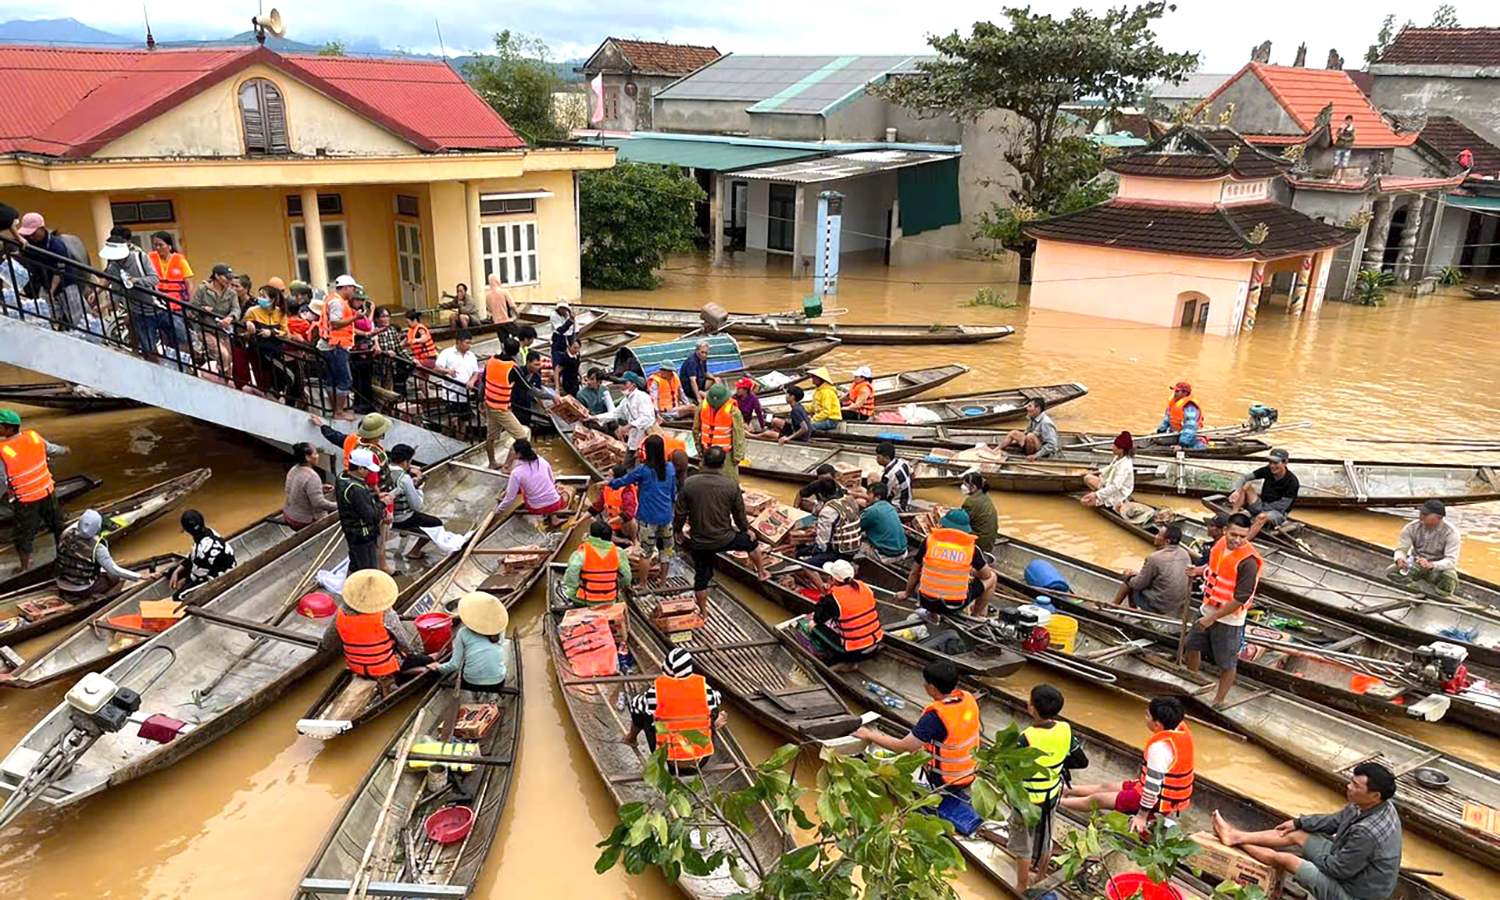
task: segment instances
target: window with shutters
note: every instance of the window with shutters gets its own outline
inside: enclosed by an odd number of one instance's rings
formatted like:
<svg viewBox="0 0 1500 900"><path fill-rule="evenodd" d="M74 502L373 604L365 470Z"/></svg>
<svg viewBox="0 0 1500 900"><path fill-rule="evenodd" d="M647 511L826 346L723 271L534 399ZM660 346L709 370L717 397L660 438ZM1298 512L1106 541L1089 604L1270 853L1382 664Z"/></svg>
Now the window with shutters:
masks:
<svg viewBox="0 0 1500 900"><path fill-rule="evenodd" d="M481 227L481 251L485 276L498 273L503 285L516 285L535 284L539 282L538 267L537 226L535 220L500 224L488 224Z"/></svg>
<svg viewBox="0 0 1500 900"><path fill-rule="evenodd" d="M242 85L239 92L239 102L244 131L246 155L265 155L286 154L290 152L287 130L284 100L278 88L269 80L257 78L249 80Z"/></svg>

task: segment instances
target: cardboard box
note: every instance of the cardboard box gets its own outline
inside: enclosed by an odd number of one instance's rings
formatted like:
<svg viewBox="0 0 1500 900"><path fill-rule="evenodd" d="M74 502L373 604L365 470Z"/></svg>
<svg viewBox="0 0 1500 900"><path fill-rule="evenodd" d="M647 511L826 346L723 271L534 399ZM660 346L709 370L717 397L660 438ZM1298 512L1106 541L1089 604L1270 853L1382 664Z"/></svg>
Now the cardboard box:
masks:
<svg viewBox="0 0 1500 900"><path fill-rule="evenodd" d="M624 603L615 603L602 606L570 609L564 615L559 625L560 632L566 633L577 626L596 621L603 621L607 623L616 641L622 644L628 635L626 628L626 607Z"/></svg>
<svg viewBox="0 0 1500 900"><path fill-rule="evenodd" d="M839 462L832 464L835 470L835 481L846 489L858 488L862 485L863 471L860 467L852 464Z"/></svg>
<svg viewBox="0 0 1500 900"><path fill-rule="evenodd" d="M142 600L139 605L142 619L142 629L159 632L166 630L183 618L184 613L180 603L171 599L163 600Z"/></svg>
<svg viewBox="0 0 1500 900"><path fill-rule="evenodd" d="M773 545L781 542L792 529L796 521L801 515L800 511L793 511L794 514L789 514L786 507L778 505L766 510L752 521L751 526L761 540Z"/></svg>
<svg viewBox="0 0 1500 900"><path fill-rule="evenodd" d="M554 403L551 411L560 418L569 422L578 422L590 417L588 411L578 399L572 396L564 396Z"/></svg>
<svg viewBox="0 0 1500 900"><path fill-rule="evenodd" d="M754 519L771 507L778 505L776 498L768 493L752 490L744 490L743 497L747 517Z"/></svg>
<svg viewBox="0 0 1500 900"><path fill-rule="evenodd" d="M1281 869L1259 862L1239 849L1223 845L1211 832L1201 831L1189 836L1201 849L1186 862L1191 867L1201 870L1210 884L1220 880L1231 880L1242 885L1259 885L1265 892L1268 900L1279 900L1282 894L1284 873Z"/></svg>

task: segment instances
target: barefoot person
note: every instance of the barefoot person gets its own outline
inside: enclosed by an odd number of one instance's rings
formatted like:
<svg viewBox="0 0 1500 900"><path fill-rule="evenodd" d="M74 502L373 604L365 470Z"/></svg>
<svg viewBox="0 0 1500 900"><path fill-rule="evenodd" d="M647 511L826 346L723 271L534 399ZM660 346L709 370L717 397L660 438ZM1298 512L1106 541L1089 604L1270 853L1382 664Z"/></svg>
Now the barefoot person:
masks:
<svg viewBox="0 0 1500 900"><path fill-rule="evenodd" d="M1132 814L1131 829L1137 832L1145 831L1152 817L1159 815L1175 826L1175 817L1190 806L1194 781L1194 739L1185 722L1185 716L1181 702L1174 697L1156 697L1147 705L1146 722L1152 733L1146 744L1139 778L1135 781L1077 785L1066 789L1061 803L1064 808L1084 812L1100 809Z"/></svg>
<svg viewBox="0 0 1500 900"><path fill-rule="evenodd" d="M1055 423L1046 413L1046 401L1041 398L1029 398L1027 406L1028 423L1025 430L1011 430L1001 441L999 447L1002 451L1012 451L1024 454L1028 460L1054 457L1059 450L1059 436Z"/></svg>
<svg viewBox="0 0 1500 900"><path fill-rule="evenodd" d="M1028 703L1028 712L1036 722L1021 733L1021 744L1042 752L1037 762L1043 771L1026 779L1025 788L1031 803L1039 808L1040 815L1035 825L1027 828L1019 809L1013 809L1009 822L1009 839L1007 848L1016 859L1016 890L1024 895L1034 880L1045 878L1053 850L1053 815L1063 792L1069 769L1087 768L1088 761L1069 723L1057 719L1064 705L1064 697L1056 687L1046 683L1033 686Z"/></svg>
<svg viewBox="0 0 1500 900"><path fill-rule="evenodd" d="M1232 512L1245 511L1254 517L1247 539L1253 540L1263 528L1277 529L1287 521L1300 491L1300 484L1295 474L1288 469L1289 453L1284 449L1278 448L1270 451L1268 464L1239 475L1229 496ZM1250 485L1251 480L1260 482L1258 489Z"/></svg>
<svg viewBox="0 0 1500 900"><path fill-rule="evenodd" d="M1402 855L1403 833L1399 815L1391 800L1396 792L1396 778L1388 768L1374 761L1356 764L1345 789L1349 805L1332 814L1298 816L1268 831L1246 832L1233 828L1215 811L1213 815L1213 830L1222 843L1238 848L1261 862L1285 870L1316 900L1388 900L1397 890Z"/></svg>
<svg viewBox="0 0 1500 900"><path fill-rule="evenodd" d="M1249 517L1242 512L1231 515L1223 536L1211 548L1207 566L1190 569L1189 575L1205 575L1204 597L1200 609L1201 615L1185 639L1186 664L1191 671L1199 671L1203 650L1208 650L1212 661L1220 670L1219 685L1212 705L1220 705L1227 696L1235 680L1247 613L1253 602L1263 564L1262 559L1250 540L1252 527Z"/></svg>

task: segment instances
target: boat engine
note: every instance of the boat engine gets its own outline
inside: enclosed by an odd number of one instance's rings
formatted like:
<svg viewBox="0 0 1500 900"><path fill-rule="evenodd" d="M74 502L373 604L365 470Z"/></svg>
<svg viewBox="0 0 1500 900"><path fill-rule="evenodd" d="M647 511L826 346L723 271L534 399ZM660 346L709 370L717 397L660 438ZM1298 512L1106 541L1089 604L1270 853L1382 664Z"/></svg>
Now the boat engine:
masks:
<svg viewBox="0 0 1500 900"><path fill-rule="evenodd" d="M1248 411L1249 417L1248 424L1252 431L1263 431L1268 429L1277 422L1279 415L1278 410L1261 404L1253 404Z"/></svg>
<svg viewBox="0 0 1500 900"><path fill-rule="evenodd" d="M96 737L103 734L118 732L130 721L130 717L139 711L141 704L140 694L134 690L119 685L100 673L89 673L66 693L65 699L70 709L70 719L74 726Z"/></svg>
<svg viewBox="0 0 1500 900"><path fill-rule="evenodd" d="M991 625L997 637L1004 641L1019 644L1028 652L1042 652L1050 647L1050 634L1046 628L1040 625L1041 617L1038 610L1034 608L1023 607L1021 608L1002 608L998 610L996 621Z"/></svg>
<svg viewBox="0 0 1500 900"><path fill-rule="evenodd" d="M1413 652L1412 672L1422 685L1451 694L1461 693L1470 683L1466 665L1467 649L1448 642L1438 641L1416 648Z"/></svg>

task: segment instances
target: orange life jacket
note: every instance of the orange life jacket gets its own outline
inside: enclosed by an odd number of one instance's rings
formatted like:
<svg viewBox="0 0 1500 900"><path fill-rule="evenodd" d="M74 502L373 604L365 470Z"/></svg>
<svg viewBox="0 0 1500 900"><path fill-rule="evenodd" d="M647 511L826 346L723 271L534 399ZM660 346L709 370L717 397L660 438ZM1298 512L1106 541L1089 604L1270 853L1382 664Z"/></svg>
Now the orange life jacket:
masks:
<svg viewBox="0 0 1500 900"><path fill-rule="evenodd" d="M26 429L0 444L0 454L9 483L9 489L20 503L32 503L43 499L54 492L54 482L47 460L45 440L33 429Z"/></svg>
<svg viewBox="0 0 1500 900"><path fill-rule="evenodd" d="M604 619L595 619L567 630L561 641L564 652L574 673L582 677L613 676L618 673L618 649L609 625Z"/></svg>
<svg viewBox="0 0 1500 900"><path fill-rule="evenodd" d="M672 761L690 761L702 759L712 755L713 749L711 734L712 721L705 679L697 674L678 679L660 675L654 680L657 702L655 719L666 727L666 732L660 738L666 742L668 759ZM688 732L698 732L700 736L690 742L684 735Z"/></svg>
<svg viewBox="0 0 1500 900"><path fill-rule="evenodd" d="M1238 565L1247 557L1254 557L1256 561L1256 583L1252 588L1251 598L1243 606L1241 612L1248 612L1252 605L1263 565L1263 560L1254 546L1248 541L1232 552L1227 551L1227 537L1221 537L1211 549L1204 588L1204 603L1212 608L1233 603L1235 591Z"/></svg>
<svg viewBox="0 0 1500 900"><path fill-rule="evenodd" d="M164 265L158 253L153 250L148 253L148 257L158 277L157 291L169 297L175 297L177 301L169 304L172 310L179 310L182 303L188 302L187 289L188 265L182 254L173 251Z"/></svg>
<svg viewBox="0 0 1500 900"><path fill-rule="evenodd" d="M874 595L870 587L864 583L857 580L851 583L834 585L830 591L839 608L840 616L834 627L846 652L856 652L875 646L883 639L883 632Z"/></svg>
<svg viewBox="0 0 1500 900"><path fill-rule="evenodd" d="M334 295L330 295L325 298L323 307L319 314L319 335L332 346L348 349L352 348L354 344L354 326L353 321L337 329L332 328L329 312L330 308L335 300L344 306L346 316L349 310L347 305L341 298Z"/></svg>
<svg viewBox="0 0 1500 900"><path fill-rule="evenodd" d="M1200 431L1206 428L1205 417L1201 406L1192 396L1181 398L1174 398L1167 407L1166 414L1170 422L1172 431L1181 431L1183 426L1186 408L1191 405L1198 410L1198 418L1197 427Z"/></svg>
<svg viewBox="0 0 1500 900"><path fill-rule="evenodd" d="M975 698L969 691L957 690L952 694L928 705L923 712L935 712L945 725L946 735L942 741L926 745L929 755L928 770L940 776L944 784L961 786L973 783L977 767L973 754L980 741L980 712Z"/></svg>
<svg viewBox="0 0 1500 900"><path fill-rule="evenodd" d="M607 483L603 486L601 498L605 515L612 527L618 529L625 519L623 514L625 497L631 487L619 488L612 488Z"/></svg>
<svg viewBox="0 0 1500 900"><path fill-rule="evenodd" d="M694 436L701 454L711 447L720 447L728 454L732 447L733 417L735 406L732 398L716 409L712 409L705 399L700 409L699 433Z"/></svg>
<svg viewBox="0 0 1500 900"><path fill-rule="evenodd" d="M673 372L665 372L658 370L647 379L648 392L652 395L658 412L668 412L681 404L677 400L682 396L681 389L681 382L679 376Z"/></svg>
<svg viewBox="0 0 1500 900"><path fill-rule="evenodd" d="M383 614L347 613L341 609L337 612L336 629L343 643L347 666L354 674L369 678L377 678L393 674L400 668L395 641L386 629L383 620Z"/></svg>
<svg viewBox="0 0 1500 900"><path fill-rule="evenodd" d="M513 361L493 357L486 361L485 372L485 403L489 408L501 411L511 410L512 387L510 381L510 374L517 364Z"/></svg>
<svg viewBox="0 0 1500 900"><path fill-rule="evenodd" d="M856 380L849 389L849 407L856 412L861 413L867 416L873 415L876 405L875 393L872 385L869 381L861 380Z"/></svg>
<svg viewBox="0 0 1500 900"><path fill-rule="evenodd" d="M675 438L663 434L659 435L662 439L664 447L664 458L667 462L671 462L675 451L682 451L685 455L688 447L684 442ZM642 445L638 451L638 459L642 462L646 462L646 453L643 440Z"/></svg>
<svg viewBox="0 0 1500 900"><path fill-rule="evenodd" d="M1158 811L1167 816L1183 811L1190 805L1194 782L1194 741L1185 721L1174 730L1157 732L1146 743L1145 750L1148 754L1154 744L1164 742L1172 744L1174 761L1164 780ZM1147 775L1147 769L1143 758L1139 782L1144 785Z"/></svg>
<svg viewBox="0 0 1500 900"><path fill-rule="evenodd" d="M386 451L377 441L364 441L355 432L345 436L342 446L343 462L346 469L351 465L351 455L353 451L361 447L371 450L378 465L384 470L387 466Z"/></svg>
<svg viewBox="0 0 1500 900"><path fill-rule="evenodd" d="M618 597L619 563L619 549L613 546L603 553L586 540L582 546L583 560L579 589L579 598L588 605L601 605L614 603Z"/></svg>
<svg viewBox="0 0 1500 900"><path fill-rule="evenodd" d="M928 535L919 584L919 593L940 602L952 610L962 609L968 602L968 593L977 536L957 529L937 528Z"/></svg>
<svg viewBox="0 0 1500 900"><path fill-rule="evenodd" d="M424 366L431 366L435 361L438 351L429 328L421 322L414 322L408 328L406 334L406 341L415 361Z"/></svg>

